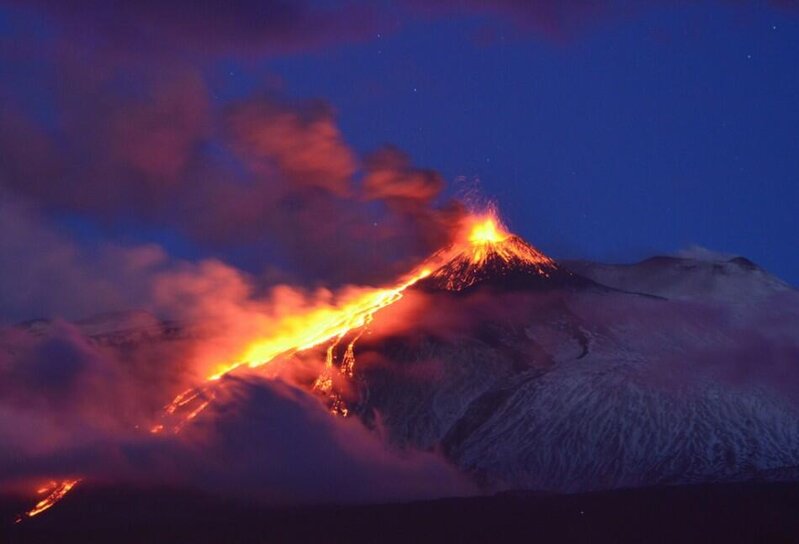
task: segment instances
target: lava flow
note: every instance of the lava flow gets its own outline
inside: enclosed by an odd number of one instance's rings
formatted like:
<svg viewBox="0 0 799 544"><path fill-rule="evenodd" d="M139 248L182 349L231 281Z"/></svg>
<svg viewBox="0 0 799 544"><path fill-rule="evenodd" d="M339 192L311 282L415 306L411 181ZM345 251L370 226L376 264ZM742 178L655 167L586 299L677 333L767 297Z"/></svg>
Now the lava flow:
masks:
<svg viewBox="0 0 799 544"><path fill-rule="evenodd" d="M378 311L398 301L409 287L424 281L430 286L439 286L450 291L460 291L499 271L505 275L508 271L545 278L560 270L555 262L507 230L498 218L495 210L491 209L483 214L471 216L464 221L460 234L451 246L434 254L413 272L393 286L361 292L333 308L327 307L315 309L303 314L286 316L278 322L271 333L251 342L236 361L218 366L209 377L205 385L182 392L165 408L164 416L168 419L177 418L177 424L160 423L151 428L151 432L160 434L166 427L178 433L186 423L197 416L213 399L213 381L241 367L258 368L279 357L296 353L328 343L325 366L314 384L314 390L328 397L332 413L346 416L348 411L342 400L333 390L333 374L336 369L335 356L338 345L346 336L367 326ZM347 345L338 371L350 378L353 374L355 363L354 345L363 333L361 329Z"/></svg>
<svg viewBox="0 0 799 544"><path fill-rule="evenodd" d="M507 281L514 279L507 274L523 275L526 282L532 278L549 278L553 275L565 274L556 263L507 230L492 209L481 215L473 215L466 220L459 236L451 246L436 253L410 274L393 286L362 291L348 298L336 307L317 308L302 314L284 316L269 334L254 340L242 350L242 354L235 362L221 365L214 369L204 384L181 392L165 407L159 423L150 428L150 432L157 434L167 430L176 433L208 407L215 397L214 385L219 378L241 367L255 368L265 365L279 357L293 354L328 343L324 369L313 385L314 391L327 397L332 414L346 416L349 409L334 389L334 371L351 379L355 370L355 344L378 311L400 300L407 288L427 281L427 286L453 291L460 291L492 277ZM34 516L50 508L67 494L81 479L54 481L40 492L49 494L29 511L18 518L17 522ZM349 338L340 365L335 364L336 350L345 337Z"/></svg>
<svg viewBox="0 0 799 544"><path fill-rule="evenodd" d="M30 510L21 515L16 520L16 524L27 518L31 518L51 508L59 501L73 488L80 482L80 479L68 479L60 482L52 481L46 486L37 489L37 494L41 495L46 493L47 495L42 499Z"/></svg>
<svg viewBox="0 0 799 544"><path fill-rule="evenodd" d="M324 370L316 381L314 389L330 397L333 413L347 416L347 410L342 401L332 392L335 349L340 341L350 332L368 325L377 311L399 300L406 289L431 273L430 268L423 266L396 286L371 290L353 297L335 308L320 308L301 315L288 315L278 322L273 333L253 341L245 350L237 362L219 366L208 378L207 384L181 392L164 408L163 423L155 424L150 430L154 435L168 428L173 432L179 432L187 422L195 418L214 398L213 382L225 375L241 367L257 368L270 362L279 356L284 356L316 347L330 341ZM355 365L354 347L359 335L348 344L344 355L347 371L342 366L342 372L351 376Z"/></svg>
<svg viewBox="0 0 799 544"><path fill-rule="evenodd" d="M453 272L447 268L456 261L465 260L465 273L456 278L452 277L452 282L473 282L474 271L483 267L496 257L509 267L522 265L535 267L544 276L557 265L553 261L507 231L498 218L495 211L491 210L482 215L471 216L464 224L461 234L452 246L435 254L396 285L380 289L370 290L345 301L337 308L321 308L304 314L286 316L277 324L273 333L253 341L245 350L237 362L221 365L209 376L209 380L215 380L242 366L256 368L268 363L279 356L303 351L332 341L332 349L348 334L369 324L379 310L396 302L402 297L405 290L429 276L435 277L445 272ZM348 373L352 374L354 362L353 347L357 337L347 347L344 359L350 359ZM191 392L184 392L174 401L181 404ZM332 351L328 349L328 363Z"/></svg>
<svg viewBox="0 0 799 544"><path fill-rule="evenodd" d="M431 273L429 267L422 267L396 286L387 288L373 290L357 296L336 308L323 308L301 315L288 316L279 322L274 333L259 339L250 344L238 362L219 367L208 379L215 380L235 369L244 365L254 368L264 365L280 355L288 354L309 349L336 338L340 339L351 331L367 324L377 311L399 300L406 289Z"/></svg>

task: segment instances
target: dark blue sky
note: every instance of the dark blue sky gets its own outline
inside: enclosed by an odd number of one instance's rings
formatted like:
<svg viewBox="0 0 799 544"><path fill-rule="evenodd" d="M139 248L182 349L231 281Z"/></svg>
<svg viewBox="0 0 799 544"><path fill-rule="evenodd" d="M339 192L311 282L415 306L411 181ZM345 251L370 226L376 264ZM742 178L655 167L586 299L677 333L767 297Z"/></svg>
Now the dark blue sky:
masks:
<svg viewBox="0 0 799 544"><path fill-rule="evenodd" d="M372 206L336 184L346 177L356 186L363 179L362 158L387 143L399 147L416 165L440 171L447 182L445 197L477 191L496 201L509 227L554 257L630 261L696 246L746 256L790 282L799 285L799 219L799 10L794 2L671 2L577 1L573 3L452 1L418 2L347 3L346 9L324 10L335 3L266 1L106 4L92 0L57 2L33 3L0 4L0 159L0 183L40 206L59 231L85 245L109 239L128 244L156 241L177 257L219 256L254 273L271 260L290 272L311 268L310 278L322 278L335 261L362 260L355 239L367 240L372 257L399 238L365 232L385 209L387 230L422 217L409 248L433 248L442 218L421 208L398 207L392 197ZM339 126L343 140L321 149L325 183L295 169L287 156L313 145L314 122ZM261 105L252 110L251 97L267 93L288 102L314 98L331 105L335 116L307 106ZM241 149L258 130L275 130L296 144L289 150L270 139L254 158ZM230 137L230 108L243 102L263 123ZM276 162L287 189L274 190L259 161ZM325 258L291 249L302 245L333 248ZM406 169L397 179L420 184L426 173ZM275 119L280 110L294 120L288 128ZM354 172L346 157L348 145L358 157ZM346 270L329 281L347 281Z"/></svg>
<svg viewBox="0 0 799 544"><path fill-rule="evenodd" d="M708 5L696 8L654 10L629 21L601 24L562 41L524 35L500 23L491 25L494 36L489 43L475 39L487 22L478 18L420 23L362 44L269 62L266 66L280 74L289 95L326 97L336 108L347 140L362 151L389 141L408 151L418 163L440 169L451 182L462 178L467 186L478 180L481 191L497 200L510 227L553 255L625 261L697 245L747 256L795 284L799 284L799 255L794 249L799 241L799 19L772 9L737 11Z"/></svg>

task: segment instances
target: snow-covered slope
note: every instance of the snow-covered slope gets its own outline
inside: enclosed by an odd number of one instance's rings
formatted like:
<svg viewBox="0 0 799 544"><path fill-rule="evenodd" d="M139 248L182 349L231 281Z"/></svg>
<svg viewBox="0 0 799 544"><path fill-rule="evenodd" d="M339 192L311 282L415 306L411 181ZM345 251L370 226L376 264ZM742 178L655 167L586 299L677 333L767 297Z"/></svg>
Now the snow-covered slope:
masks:
<svg viewBox="0 0 799 544"><path fill-rule="evenodd" d="M650 258L635 264L603 264L584 261L572 261L565 263L566 268L607 286L622 290L650 294L672 299L714 300L730 304L746 304L759 301L776 293L793 290L789 285L765 271L744 257L713 259L709 258L699 259L665 256Z"/></svg>
<svg viewBox="0 0 799 544"><path fill-rule="evenodd" d="M799 463L799 298L793 289L742 259L721 263L659 258L626 268L585 263L577 272L621 290L657 295L650 297L615 291L563 291L558 294L530 293L474 302L443 300L431 305L431 312L453 313L459 308L475 318L468 328L428 331L382 345L365 345L362 349L381 353L389 362L362 366L359 413L366 422L380 426L399 447L441 448L451 460L490 489L524 488L564 491L582 491L654 484L756 478L791 472Z"/></svg>
<svg viewBox="0 0 799 544"><path fill-rule="evenodd" d="M474 271L467 290L455 291L430 283L410 296L425 298L422 314L400 308L402 301L380 312L355 347L357 363L351 391L344 391L351 413L388 438L397 447L440 451L488 490L517 489L580 491L671 483L749 479L796 479L799 470L799 292L743 259L716 261L656 257L635 265L568 264L575 273L560 282L561 274L515 273L504 268ZM75 325L97 343L128 348L192 334L185 326L163 322L146 313L136 312L87 319ZM533 288L496 289L498 277L532 282ZM42 333L51 323L43 320L26 324L32 333ZM394 322L391 335L381 333L384 323ZM406 325L397 333L395 310Z"/></svg>

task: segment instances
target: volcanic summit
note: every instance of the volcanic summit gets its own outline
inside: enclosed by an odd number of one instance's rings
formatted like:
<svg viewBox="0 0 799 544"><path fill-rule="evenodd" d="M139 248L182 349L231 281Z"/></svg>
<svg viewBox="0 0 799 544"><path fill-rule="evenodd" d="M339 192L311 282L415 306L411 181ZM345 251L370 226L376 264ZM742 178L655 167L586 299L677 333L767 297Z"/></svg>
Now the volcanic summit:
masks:
<svg viewBox="0 0 799 544"><path fill-rule="evenodd" d="M504 291L537 290L584 287L594 283L561 267L558 263L535 248L520 237L509 232L493 211L484 215L472 217L468 222L459 241L443 252L444 264L418 283L420 289L432 291L442 290L467 293L481 287Z"/></svg>

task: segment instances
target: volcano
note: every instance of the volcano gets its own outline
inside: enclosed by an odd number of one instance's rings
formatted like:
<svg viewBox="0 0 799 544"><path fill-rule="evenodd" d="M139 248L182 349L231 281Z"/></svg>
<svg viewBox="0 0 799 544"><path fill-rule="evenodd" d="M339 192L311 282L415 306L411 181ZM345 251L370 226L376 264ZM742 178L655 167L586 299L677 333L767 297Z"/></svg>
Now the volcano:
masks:
<svg viewBox="0 0 799 544"><path fill-rule="evenodd" d="M255 473L267 476L272 445L285 442L285 426L252 421L251 406L271 402L269 381L286 373L293 381L285 402L314 408L312 420L339 428L326 417L350 418L341 427L371 430L392 450L438 455L484 493L524 490L563 493L601 492L622 488L743 481L799 481L799 406L795 401L799 372L795 363L799 349L799 292L743 258L704 259L660 257L627 266L582 262L560 264L507 230L494 214L470 217L456 241L392 284L348 291L333 300L279 316L241 348L241 354L209 367L206 380L180 393L139 428L149 441L181 442L183 435L218 427L216 446L234 459L259 459ZM91 343L129 358L133 352L169 353L175 344L215 327L163 322L148 314L136 313L83 320L74 327ZM30 503L24 517L34 517L57 502L79 482L91 483L91 476L78 474L46 486L47 496ZM41 320L23 327L31 336L44 335L52 324ZM250 425L266 438L254 449ZM259 382L245 382L251 372L263 373Z"/></svg>
<svg viewBox="0 0 799 544"><path fill-rule="evenodd" d="M436 449L487 490L521 489L572 493L634 487L727 481L799 479L799 407L789 394L799 382L796 366L799 296L796 290L742 259L715 261L662 258L621 266L586 264L576 268L592 279L568 271L515 236L501 232L459 248L446 263L418 284L455 293L477 292L485 296L437 297L424 313L424 322L384 341L365 339L359 349L379 355L371 365L364 354L357 375L361 398L351 401L352 413L384 433L400 449ZM590 289L555 289L564 286L596 285Z"/></svg>
<svg viewBox="0 0 799 544"><path fill-rule="evenodd" d="M456 293L467 293L486 288L496 291L512 291L586 288L599 285L562 267L555 261L516 235L509 233L493 212L483 216L472 219L465 230L466 235L443 253L447 258L446 262L417 284L417 288L427 291L448 291Z"/></svg>

